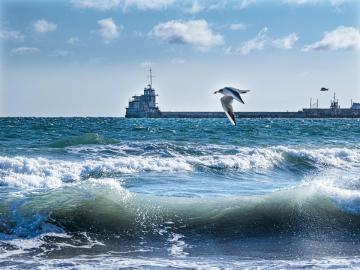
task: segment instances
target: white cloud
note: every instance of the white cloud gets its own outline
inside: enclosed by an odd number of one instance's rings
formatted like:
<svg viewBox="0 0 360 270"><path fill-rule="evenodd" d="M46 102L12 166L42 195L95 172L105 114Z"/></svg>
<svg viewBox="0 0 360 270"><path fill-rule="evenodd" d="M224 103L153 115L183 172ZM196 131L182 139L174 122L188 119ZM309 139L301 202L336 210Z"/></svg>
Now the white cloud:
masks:
<svg viewBox="0 0 360 270"><path fill-rule="evenodd" d="M347 1L345 0L283 0L283 3L293 5L302 5L309 4L313 5L320 4L329 4L334 7L338 7L342 5Z"/></svg>
<svg viewBox="0 0 360 270"><path fill-rule="evenodd" d="M115 23L112 18L108 18L100 20L97 22L100 28L97 30L98 34L102 37L104 42L106 43L110 43L113 40L119 37L119 31L118 27Z"/></svg>
<svg viewBox="0 0 360 270"><path fill-rule="evenodd" d="M124 10L133 7L143 10L149 10L166 8L175 2L175 0L72 0L71 2L75 8L83 8L94 9L102 11L112 10L120 7Z"/></svg>
<svg viewBox="0 0 360 270"><path fill-rule="evenodd" d="M157 10L161 9L166 8L171 5L176 1L174 0L124 0L123 7L125 9L129 8L130 7L135 7L142 10Z"/></svg>
<svg viewBox="0 0 360 270"><path fill-rule="evenodd" d="M169 61L173 64L184 64L185 62L185 60L183 59L178 58L174 58Z"/></svg>
<svg viewBox="0 0 360 270"><path fill-rule="evenodd" d="M67 56L70 55L70 52L66 50L57 50L53 52L49 55L51 56L54 57L62 58Z"/></svg>
<svg viewBox="0 0 360 270"><path fill-rule="evenodd" d="M238 8L242 9L246 8L251 5L256 3L256 0L241 0L239 4Z"/></svg>
<svg viewBox="0 0 360 270"><path fill-rule="evenodd" d="M208 8L210 10L217 10L226 8L227 4L228 4L227 1L217 1L219 2L214 2L214 3L209 5Z"/></svg>
<svg viewBox="0 0 360 270"><path fill-rule="evenodd" d="M200 12L204 10L204 7L196 0L192 3L192 4L191 8L187 10L188 13L195 14Z"/></svg>
<svg viewBox="0 0 360 270"><path fill-rule="evenodd" d="M57 29L57 25L55 23L49 22L48 21L44 19L41 19L34 22L33 27L34 31L38 32L39 33L45 33L55 31Z"/></svg>
<svg viewBox="0 0 360 270"><path fill-rule="evenodd" d="M13 55L19 55L32 54L40 52L41 51L37 48L33 47L17 47L19 48L15 48L11 50L10 54Z"/></svg>
<svg viewBox="0 0 360 270"><path fill-rule="evenodd" d="M80 39L77 37L72 37L68 39L67 42L68 44L72 45L76 45L80 44Z"/></svg>
<svg viewBox="0 0 360 270"><path fill-rule="evenodd" d="M309 51L313 50L317 51L326 50L341 50L360 49L360 30L353 27L340 26L335 29L329 32L325 32L324 36L321 40L316 42L312 44L307 45L302 49L305 51Z"/></svg>
<svg viewBox="0 0 360 270"><path fill-rule="evenodd" d="M0 39L7 40L22 42L24 41L25 37L23 34L17 31L4 29L2 30L0 30Z"/></svg>
<svg viewBox="0 0 360 270"><path fill-rule="evenodd" d="M268 32L268 28L266 27L264 27L256 36L255 38L249 40L242 43L241 44L239 48L237 48L237 52L239 52L244 55L246 55L250 53L251 51L256 50L261 50L264 48L267 38L266 33Z"/></svg>
<svg viewBox="0 0 360 270"><path fill-rule="evenodd" d="M275 46L282 49L291 49L293 46L299 39L298 35L296 33L292 33L284 37L273 40L273 42L274 46Z"/></svg>
<svg viewBox="0 0 360 270"><path fill-rule="evenodd" d="M347 0L330 0L331 5L334 6L339 6L343 5L346 1Z"/></svg>
<svg viewBox="0 0 360 270"><path fill-rule="evenodd" d="M120 0L72 0L71 2L75 7L80 8L84 8L95 9L103 11L114 9L120 5Z"/></svg>
<svg viewBox="0 0 360 270"><path fill-rule="evenodd" d="M214 33L205 20L188 20L190 21L173 20L156 25L150 33L151 35L156 37L162 40L170 43L189 44L204 49L208 48L212 46L222 45L224 42L223 37L219 34Z"/></svg>
<svg viewBox="0 0 360 270"><path fill-rule="evenodd" d="M286 36L280 38L274 39L267 35L268 29L267 27L263 27L257 34L253 39L248 40L241 43L239 47L235 48L231 46L224 49L224 54L229 55L238 53L246 55L256 50L260 51L264 49L268 45L272 44L276 47L283 49L291 49L294 45L299 39L298 35L296 33L292 33Z"/></svg>
<svg viewBox="0 0 360 270"><path fill-rule="evenodd" d="M321 2L321 0L285 0L283 2L286 4L288 4L301 5L306 4L316 4Z"/></svg>
<svg viewBox="0 0 360 270"><path fill-rule="evenodd" d="M231 24L229 25L229 29L236 31L241 31L246 29L247 27L245 24L241 23L237 23L235 24Z"/></svg>

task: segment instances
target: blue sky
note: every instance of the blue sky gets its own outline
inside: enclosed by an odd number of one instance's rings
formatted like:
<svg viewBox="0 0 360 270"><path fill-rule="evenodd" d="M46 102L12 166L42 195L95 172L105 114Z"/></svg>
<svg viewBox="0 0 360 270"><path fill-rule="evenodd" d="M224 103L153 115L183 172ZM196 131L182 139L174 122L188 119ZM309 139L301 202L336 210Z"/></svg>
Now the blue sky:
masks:
<svg viewBox="0 0 360 270"><path fill-rule="evenodd" d="M246 105L236 104L234 109L247 111L258 110L298 110L308 105L310 97L319 99L320 107L328 107L332 93L336 91L341 107L349 107L351 99L360 102L359 55L360 47L360 29L359 25L360 5L358 1L342 0L280 0L276 1L246 0L201 1L157 0L67 0L59 1L23 0L2 0L0 6L0 42L1 46L0 79L0 116L123 116L129 98L136 93L140 94L147 82L147 69L150 64L155 72L154 86L159 94L159 105L162 110L216 111L221 109L219 96L211 95L213 91L224 86L233 86L253 90L244 97ZM324 85L332 91L323 93L318 90Z"/></svg>

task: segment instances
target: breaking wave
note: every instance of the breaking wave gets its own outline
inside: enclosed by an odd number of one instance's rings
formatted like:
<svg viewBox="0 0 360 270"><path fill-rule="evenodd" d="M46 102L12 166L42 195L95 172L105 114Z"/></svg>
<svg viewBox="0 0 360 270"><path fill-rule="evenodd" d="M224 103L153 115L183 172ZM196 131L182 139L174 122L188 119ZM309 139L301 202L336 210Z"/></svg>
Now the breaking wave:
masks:
<svg viewBox="0 0 360 270"><path fill-rule="evenodd" d="M280 147L256 148L238 148L234 153L228 154L207 153L200 155L177 154L170 157L164 157L157 155L148 155L88 158L83 160L64 160L41 157L10 156L0 156L0 184L8 186L41 188L46 187L59 187L65 184L91 178L100 178L117 176L121 177L122 174L131 174L148 171L161 172L187 172L207 170L223 171L221 170L250 171L259 172L276 168L282 170L293 170L303 174L312 169L335 168L348 169L346 168L360 167L360 149L327 148L319 149L298 149L279 146Z"/></svg>
<svg viewBox="0 0 360 270"><path fill-rule="evenodd" d="M290 189L274 192L268 195L254 196L235 196L215 198L192 198L168 197L144 195L132 193L122 187L120 183L113 179L92 179L79 185L54 189L46 193L31 193L18 197L5 197L0 203L0 238L15 236L20 237L27 237L50 232L112 232L130 238L147 235L160 235L171 227L172 232L177 232L183 235L194 234L210 234L216 236L255 236L289 233L293 235L310 235L316 237L317 234L331 233L338 231L352 235L360 233L360 211L358 207L360 200L360 192L347 189L332 189L316 184L310 184Z"/></svg>

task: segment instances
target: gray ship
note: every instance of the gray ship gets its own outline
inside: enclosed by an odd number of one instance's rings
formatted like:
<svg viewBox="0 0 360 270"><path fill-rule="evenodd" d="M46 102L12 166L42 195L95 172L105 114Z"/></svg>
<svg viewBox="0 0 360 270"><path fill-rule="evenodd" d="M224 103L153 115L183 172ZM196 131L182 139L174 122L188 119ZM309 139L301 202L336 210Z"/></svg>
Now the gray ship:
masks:
<svg viewBox="0 0 360 270"><path fill-rule="evenodd" d="M150 81L148 85L144 89L144 95L134 95L130 101L128 106L126 109L126 113L125 117L130 118L156 118L161 116L161 113L157 105L156 100L157 94L156 96L155 90L152 86L152 81L153 77L151 67L149 70L149 75Z"/></svg>
<svg viewBox="0 0 360 270"><path fill-rule="evenodd" d="M224 112L180 112L169 111L167 112L161 111L157 105L156 100L157 95L154 88L152 86L152 81L153 77L151 67L149 70L150 75L149 76L150 82L144 89L144 95L134 95L130 101L126 111L125 117L128 118L225 118L226 116ZM352 103L350 108L340 108L339 102L334 93L334 96L331 102L330 108L318 108L318 102L313 104L310 100L310 108L305 108L299 111L287 112L234 112L236 118L242 118L360 118L360 103ZM326 91L322 89L328 90L327 88L323 88L319 91Z"/></svg>

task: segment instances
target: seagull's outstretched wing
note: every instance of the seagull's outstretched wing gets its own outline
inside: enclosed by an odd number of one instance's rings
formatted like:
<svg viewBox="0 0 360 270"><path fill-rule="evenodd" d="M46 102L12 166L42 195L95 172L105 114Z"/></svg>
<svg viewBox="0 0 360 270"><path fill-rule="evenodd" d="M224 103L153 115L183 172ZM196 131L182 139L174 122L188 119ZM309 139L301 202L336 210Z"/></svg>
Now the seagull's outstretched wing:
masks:
<svg viewBox="0 0 360 270"><path fill-rule="evenodd" d="M225 93L223 94L231 96L238 101L244 104L245 104L240 94L249 92L251 90L241 90L236 88L230 87L225 87L224 90L225 88Z"/></svg>
<svg viewBox="0 0 360 270"><path fill-rule="evenodd" d="M228 118L233 125L236 125L236 122L235 117L233 111L232 103L233 101L233 97L231 96L223 96L221 99L222 106Z"/></svg>
<svg viewBox="0 0 360 270"><path fill-rule="evenodd" d="M250 92L250 90L243 90L237 89L240 94L241 92L241 94Z"/></svg>
<svg viewBox="0 0 360 270"><path fill-rule="evenodd" d="M249 90L243 90L232 87L226 87L234 91L236 91L240 94L247 93L251 91Z"/></svg>

